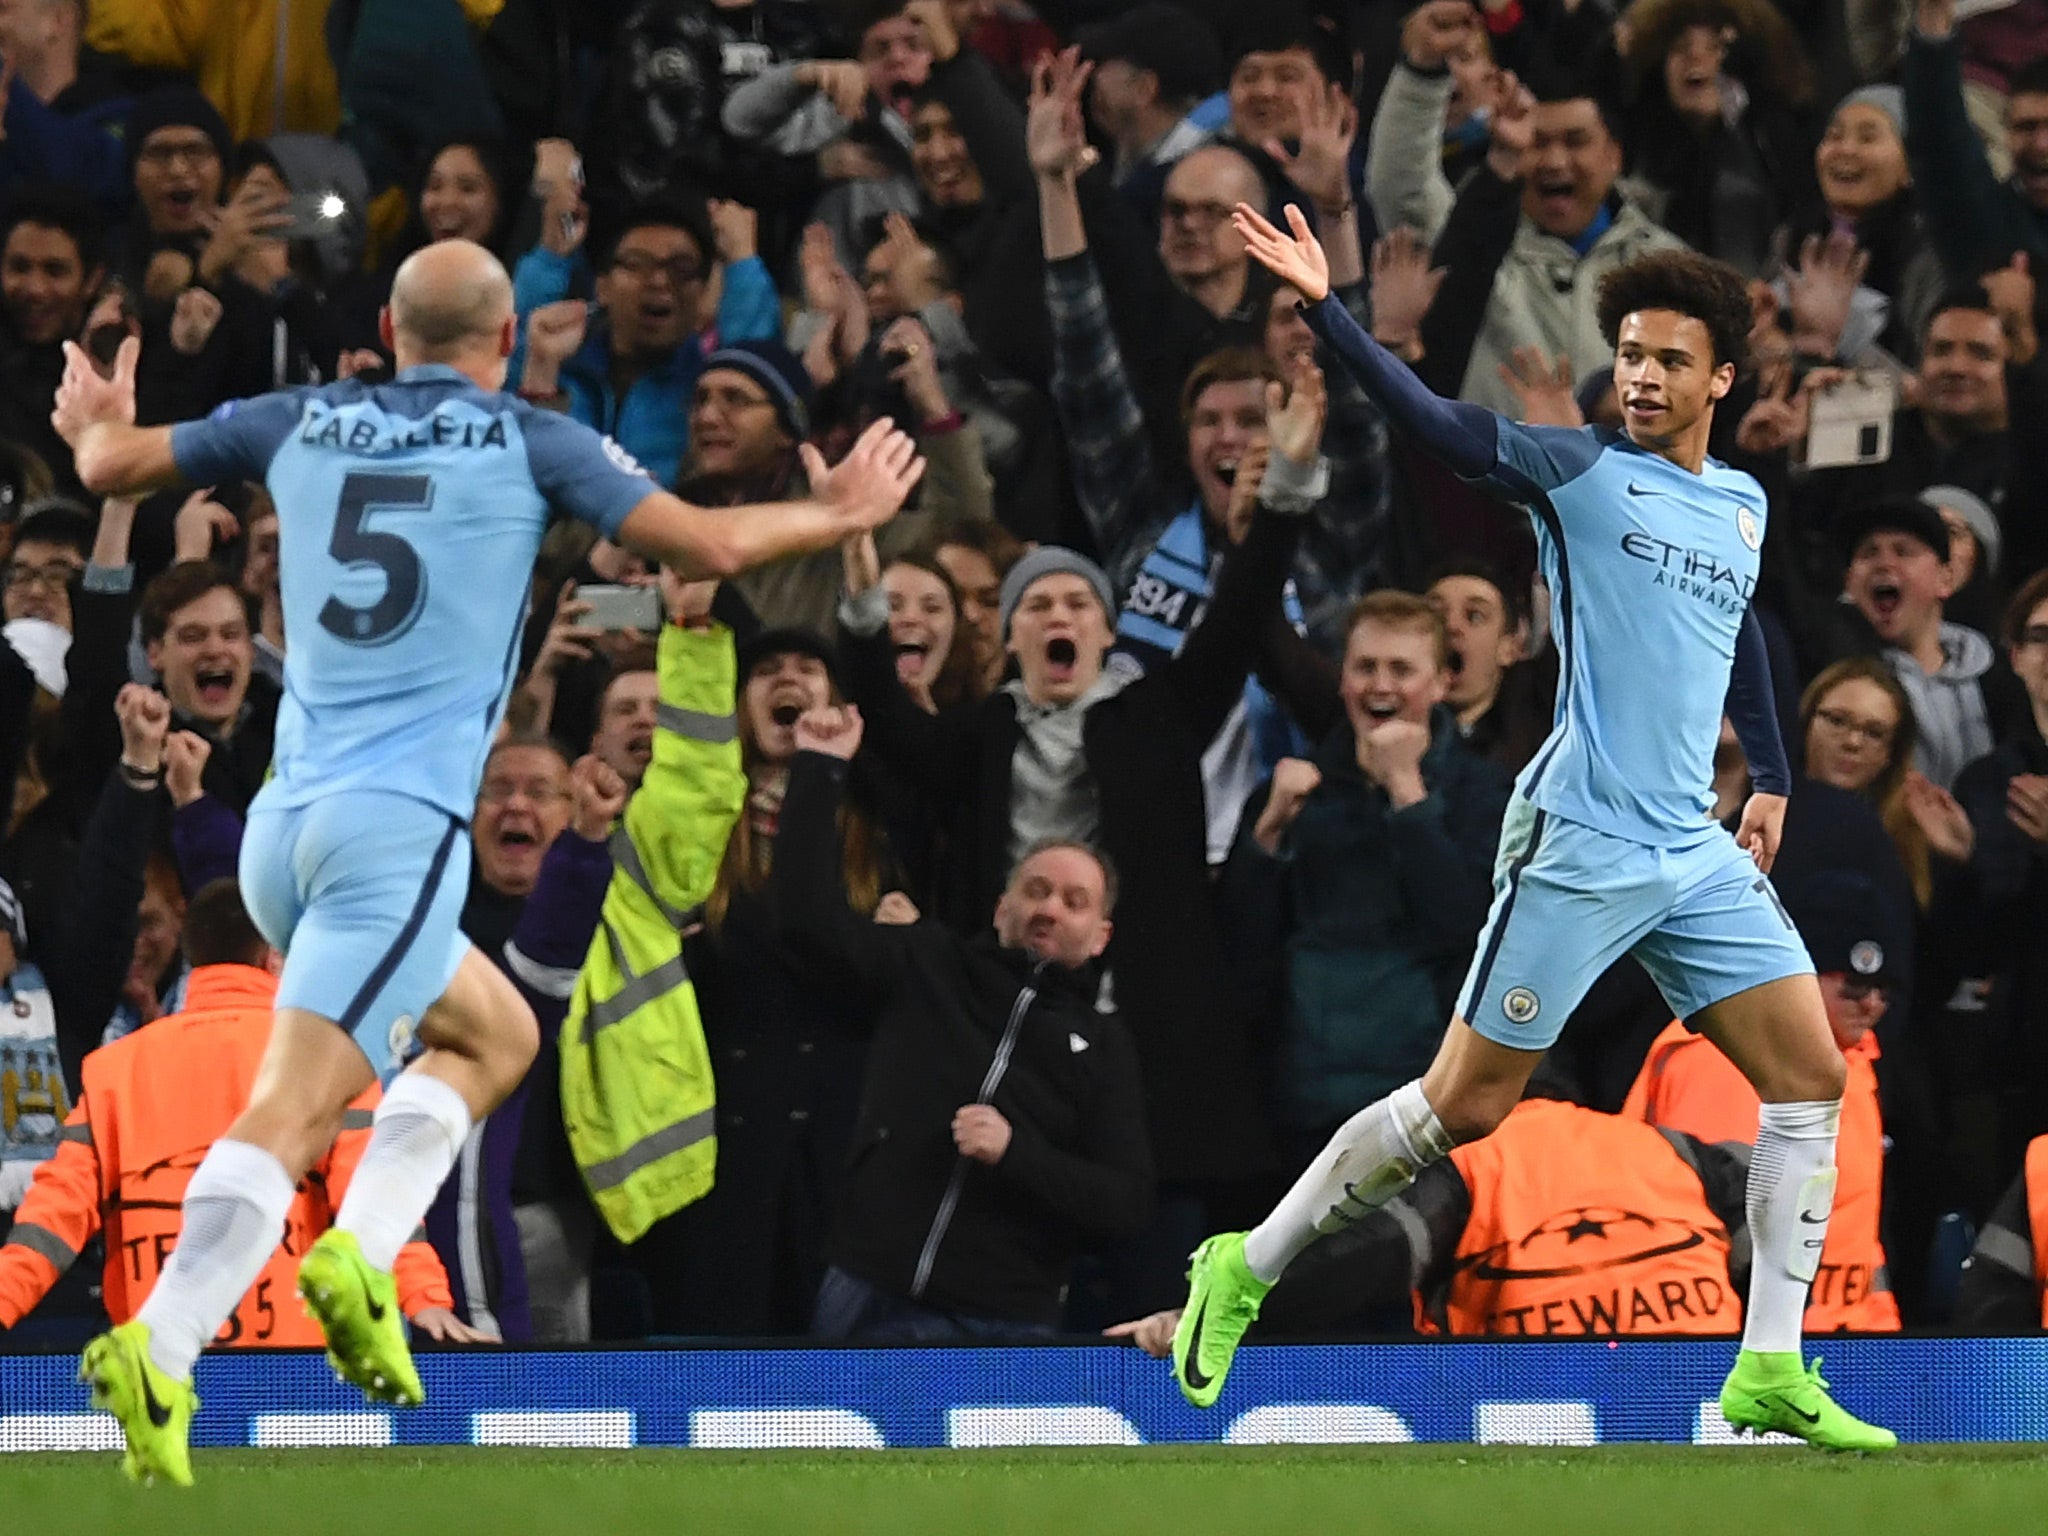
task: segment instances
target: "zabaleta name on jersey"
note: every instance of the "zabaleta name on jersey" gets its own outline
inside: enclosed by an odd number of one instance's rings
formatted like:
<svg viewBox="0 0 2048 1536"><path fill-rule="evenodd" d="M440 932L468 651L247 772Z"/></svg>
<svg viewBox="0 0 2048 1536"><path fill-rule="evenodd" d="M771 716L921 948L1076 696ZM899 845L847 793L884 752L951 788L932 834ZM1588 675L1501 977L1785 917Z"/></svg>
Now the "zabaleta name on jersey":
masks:
<svg viewBox="0 0 2048 1536"><path fill-rule="evenodd" d="M342 413L310 402L297 439L306 446L333 448L366 456L429 448L480 449L504 449L509 446L504 417L495 414L485 422L468 413L461 419L438 411L427 417L406 421L394 430L380 431L373 421L360 417L344 420Z"/></svg>

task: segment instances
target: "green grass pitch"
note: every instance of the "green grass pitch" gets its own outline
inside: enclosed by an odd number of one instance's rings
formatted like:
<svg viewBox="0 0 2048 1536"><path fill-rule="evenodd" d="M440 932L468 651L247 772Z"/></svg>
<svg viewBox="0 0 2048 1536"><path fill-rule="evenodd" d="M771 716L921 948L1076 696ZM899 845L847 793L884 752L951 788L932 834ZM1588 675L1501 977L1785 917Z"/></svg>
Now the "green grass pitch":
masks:
<svg viewBox="0 0 2048 1536"><path fill-rule="evenodd" d="M1007 1452L763 1453L404 1449L350 1452L219 1451L196 1455L197 1489L134 1489L119 1479L115 1456L31 1455L0 1457L0 1491L10 1531L192 1536L432 1536L541 1532L831 1536L1093 1536L1254 1536L1370 1532L1393 1536L1730 1536L1879 1536L1885 1532L2034 1531L2048 1527L2048 1447L1911 1447L1884 1459L1843 1460L1794 1449L1623 1447L1576 1450L1431 1446L1391 1448L1173 1448Z"/></svg>

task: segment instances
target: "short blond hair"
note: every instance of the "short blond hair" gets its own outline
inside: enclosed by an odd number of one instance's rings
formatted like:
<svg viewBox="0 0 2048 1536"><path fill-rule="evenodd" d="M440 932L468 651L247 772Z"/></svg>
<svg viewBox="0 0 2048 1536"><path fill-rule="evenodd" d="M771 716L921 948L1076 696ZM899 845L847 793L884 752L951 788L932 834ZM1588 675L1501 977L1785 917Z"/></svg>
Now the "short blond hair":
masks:
<svg viewBox="0 0 2048 1536"><path fill-rule="evenodd" d="M1451 654L1446 626L1439 611L1424 597L1401 589L1382 589L1367 594L1356 602L1348 615L1345 629L1346 649L1360 625L1370 622L1391 628L1420 632L1430 636L1439 671L1449 667Z"/></svg>

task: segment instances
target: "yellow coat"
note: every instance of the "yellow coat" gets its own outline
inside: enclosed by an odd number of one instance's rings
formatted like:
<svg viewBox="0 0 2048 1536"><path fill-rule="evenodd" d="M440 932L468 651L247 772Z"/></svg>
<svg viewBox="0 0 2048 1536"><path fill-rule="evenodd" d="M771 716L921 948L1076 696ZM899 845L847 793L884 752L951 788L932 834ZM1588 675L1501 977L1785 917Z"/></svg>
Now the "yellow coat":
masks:
<svg viewBox="0 0 2048 1536"><path fill-rule="evenodd" d="M119 55L144 66L193 72L200 88L222 113L236 141L263 138L283 130L333 134L340 124L340 94L324 32L330 0L91 0L85 42L101 52ZM459 0L472 25L481 26L497 15L505 0Z"/></svg>
<svg viewBox="0 0 2048 1536"><path fill-rule="evenodd" d="M724 627L690 630L664 624L658 644L658 723L650 766L612 839L615 870L559 1038L563 1126L597 1210L622 1242L635 1241L656 1221L702 1197L715 1182L715 1081L693 985L687 973L682 930L710 893L748 791L735 724L736 662L733 637Z"/></svg>

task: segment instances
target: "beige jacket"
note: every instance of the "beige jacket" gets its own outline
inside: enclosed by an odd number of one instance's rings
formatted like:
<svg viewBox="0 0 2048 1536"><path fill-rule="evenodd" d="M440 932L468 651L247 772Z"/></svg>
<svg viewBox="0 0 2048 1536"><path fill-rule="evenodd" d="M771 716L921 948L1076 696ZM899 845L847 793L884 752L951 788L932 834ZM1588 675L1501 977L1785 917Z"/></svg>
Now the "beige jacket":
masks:
<svg viewBox="0 0 2048 1536"><path fill-rule="evenodd" d="M1612 363L1613 349L1600 335L1597 319L1598 287L1605 274L1653 250L1680 247L1683 243L1624 199L1610 227L1583 258L1563 240L1545 233L1524 215L1519 220L1513 243L1496 273L1486 311L1459 394L1461 398L1518 419L1521 405L1498 371L1518 346L1540 346L1548 356L1568 355L1574 380Z"/></svg>

